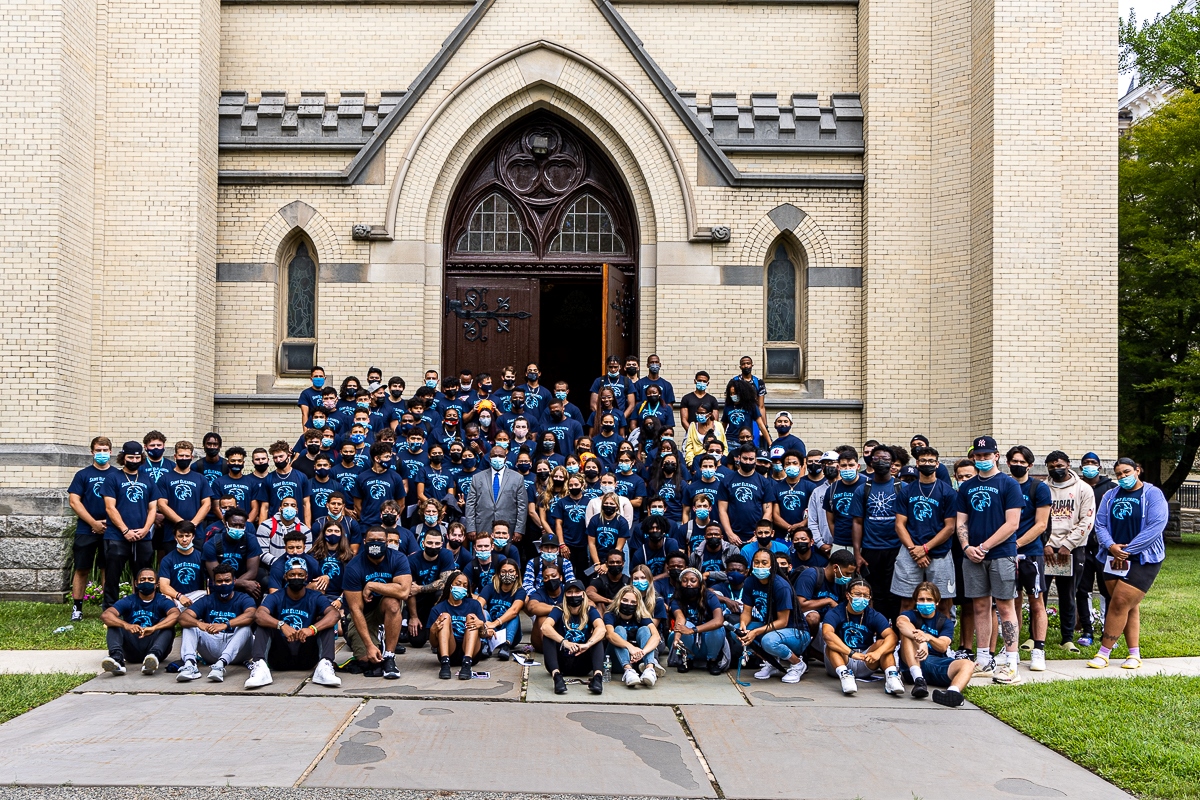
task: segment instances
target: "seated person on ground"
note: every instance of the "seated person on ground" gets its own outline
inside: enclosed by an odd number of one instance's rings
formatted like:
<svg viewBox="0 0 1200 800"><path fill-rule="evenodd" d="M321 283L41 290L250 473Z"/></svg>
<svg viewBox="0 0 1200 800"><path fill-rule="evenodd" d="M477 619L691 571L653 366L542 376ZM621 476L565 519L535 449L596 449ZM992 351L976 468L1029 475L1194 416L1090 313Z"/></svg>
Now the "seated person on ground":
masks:
<svg viewBox="0 0 1200 800"><path fill-rule="evenodd" d="M354 654L357 668L365 675L395 680L401 675L394 661L402 626L402 610L409 599L412 582L409 559L402 553L385 546L386 534L381 526L372 526L365 535L363 545L357 556L346 565L342 581L343 599L350 621L346 628L346 639ZM377 633L380 624L384 628L383 642L378 642Z"/></svg>
<svg viewBox="0 0 1200 800"><path fill-rule="evenodd" d="M504 662L510 658L513 647L521 641L520 612L524 606L527 595L519 582L519 573L516 562L508 560L501 564L491 582L483 587L478 596L488 616L483 635L488 640L491 653Z"/></svg>
<svg viewBox="0 0 1200 800"><path fill-rule="evenodd" d="M620 550L612 550L605 556L605 562L592 577L591 582L587 588L587 594L590 602L598 608L602 609L607 607L619 589L629 585L630 579L624 574L625 564L625 554Z"/></svg>
<svg viewBox="0 0 1200 800"><path fill-rule="evenodd" d="M546 669L553 679L555 694L564 694L568 691L564 676L591 676L587 687L592 694L601 694L603 690L603 666L604 648L602 644L606 634L606 629L601 615L588 600L582 582L575 580L564 586L562 605L553 608L541 622L542 650Z"/></svg>
<svg viewBox="0 0 1200 800"><path fill-rule="evenodd" d="M191 522L186 520L176 524L175 531L174 549L170 551L160 560L158 584L160 592L169 599L173 600L181 611L192 603L205 595L206 576L200 550L195 546L196 526Z"/></svg>
<svg viewBox="0 0 1200 800"><path fill-rule="evenodd" d="M176 604L157 591L156 574L152 567L138 569L134 585L134 593L122 598L101 613L101 620L107 627L107 642L108 656L102 660L102 669L115 675L125 675L127 661L141 662L143 675L152 675L170 652L174 641L174 626L180 614Z"/></svg>
<svg viewBox="0 0 1200 800"><path fill-rule="evenodd" d="M252 625L256 614L255 602L246 594L236 591L232 567L221 563L214 570L212 594L203 596L184 610L180 617L183 632L181 653L183 666L177 675L177 682L187 682L199 679L201 674L196 662L198 656L213 665L208 676L210 681L223 682L227 665L243 663L251 654Z"/></svg>
<svg viewBox="0 0 1200 800"><path fill-rule="evenodd" d="M936 583L926 581L919 584L913 594L914 609L902 612L898 617L896 627L900 641L901 660L912 676L914 683L911 696L919 700L929 694L928 686L949 687L947 691L934 689L933 698L936 703L952 707L962 706L963 702L963 691L973 676L974 669L972 660L955 660L950 651L955 625L954 620L939 611L941 595Z"/></svg>
<svg viewBox="0 0 1200 800"><path fill-rule="evenodd" d="M457 658L462 662L458 676L460 680L470 680L472 676L472 665L478 658L481 650L484 613L482 606L469 592L469 581L466 575L459 571L454 571L448 577L440 602L434 605L427 620L430 642L440 662L439 679L451 679L451 658Z"/></svg>
<svg viewBox="0 0 1200 800"><path fill-rule="evenodd" d="M741 593L743 606L737 631L738 640L746 647L751 647L757 640L759 648L773 658L764 658L763 666L754 676L761 681L782 673L771 660L786 668L782 680L787 683L797 683L808 668L802 658L810 639L806 625L802 630L800 616L794 612L794 597L792 588L786 579L778 574L778 567L768 549L759 549L753 553L750 576L744 581Z"/></svg>
<svg viewBox="0 0 1200 800"><path fill-rule="evenodd" d="M879 670L885 673L885 693L896 695L903 694L903 686L896 668L893 652L897 643L897 636L885 617L871 606L871 586L865 579L856 578L846 587L847 601L826 612L822 626L825 649L825 666L827 674L840 678L843 693L850 696L857 692L856 678L869 679Z"/></svg>
<svg viewBox="0 0 1200 800"><path fill-rule="evenodd" d="M273 683L272 670L313 670L313 682L320 685L336 687L341 685L341 679L334 674L335 631L340 615L331 605L323 593L307 588L309 578L305 560L286 555L285 590L267 596L257 610L255 620L257 627L253 635L252 658L247 665L251 673L245 684L246 689L259 688Z"/></svg>
<svg viewBox="0 0 1200 800"><path fill-rule="evenodd" d="M271 565L268 576L268 592L272 593L283 590L284 581L283 577L287 562L294 558L299 558L305 562L307 571L310 578L309 588L325 593L329 580L322 572L320 565L313 556L307 554L308 544L305 534L295 530L284 534L284 549L286 558L278 559Z"/></svg>
<svg viewBox="0 0 1200 800"><path fill-rule="evenodd" d="M651 609L647 607L638 591L631 586L623 586L616 594L603 617L606 629L607 651L613 662L620 665L624 671L623 682L631 688L640 684L651 688L657 680L657 648L661 637Z"/></svg>
<svg viewBox="0 0 1200 800"><path fill-rule="evenodd" d="M562 570L556 563L544 563L541 572L541 584L540 588L528 594L523 609L532 620L531 645L536 650L542 649L542 624L553 609L561 605L562 601L563 583Z"/></svg>
<svg viewBox="0 0 1200 800"><path fill-rule="evenodd" d="M409 565L412 577L411 590L407 598L407 612L409 641L415 647L423 647L428 640L428 631L425 625L432 607L438 602L450 573L455 570L455 558L451 551L443 547L443 535L438 528L430 528L421 535L420 548L411 556Z"/></svg>
<svg viewBox="0 0 1200 800"><path fill-rule="evenodd" d="M684 673L690 669L689 660L706 662L708 670L713 675L721 674L728 665L724 655L726 644L724 632L724 610L721 602L714 592L706 588L702 574L694 568L684 568L680 574L678 587L671 602L671 611L675 618L673 649L684 651L674 655L678 660L677 670Z"/></svg>

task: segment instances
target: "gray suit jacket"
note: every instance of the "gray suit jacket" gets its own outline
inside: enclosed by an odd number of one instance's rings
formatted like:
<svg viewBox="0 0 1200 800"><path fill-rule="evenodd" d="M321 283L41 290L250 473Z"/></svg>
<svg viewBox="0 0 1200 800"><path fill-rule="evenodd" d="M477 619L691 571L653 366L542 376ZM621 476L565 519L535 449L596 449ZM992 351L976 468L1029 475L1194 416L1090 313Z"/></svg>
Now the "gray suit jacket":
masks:
<svg viewBox="0 0 1200 800"><path fill-rule="evenodd" d="M515 533L524 534L528 511L528 500L524 480L521 474L510 468L503 470L498 501L493 501L493 470L489 467L472 476L471 486L467 495L463 521L468 533L491 530L494 521L498 519L510 522Z"/></svg>

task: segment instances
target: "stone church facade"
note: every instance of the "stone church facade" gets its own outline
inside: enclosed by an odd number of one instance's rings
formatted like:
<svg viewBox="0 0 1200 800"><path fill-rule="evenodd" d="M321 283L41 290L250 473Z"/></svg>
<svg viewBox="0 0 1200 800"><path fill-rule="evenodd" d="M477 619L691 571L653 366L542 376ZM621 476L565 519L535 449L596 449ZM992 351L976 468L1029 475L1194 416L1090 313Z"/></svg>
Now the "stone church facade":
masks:
<svg viewBox="0 0 1200 800"><path fill-rule="evenodd" d="M336 379L376 365L416 386L425 367L491 369L538 360L547 378L571 373L574 392L600 372L604 352L657 353L677 388L705 367L721 385L747 353L771 386L767 411L788 408L811 445L907 440L919 431L953 454L982 431L1007 444L1116 455L1116 132L1110 124L1116 77L1116 6L1068 0L553 0L170 0L15 0L0 10L0 59L11 88L9 127L0 136L0 264L9 305L0 346L20 411L0 419L0 515L50 533L65 514L59 495L97 433L122 441L158 427L171 441L218 430L228 443L261 444L297 433L294 401L313 358Z"/></svg>

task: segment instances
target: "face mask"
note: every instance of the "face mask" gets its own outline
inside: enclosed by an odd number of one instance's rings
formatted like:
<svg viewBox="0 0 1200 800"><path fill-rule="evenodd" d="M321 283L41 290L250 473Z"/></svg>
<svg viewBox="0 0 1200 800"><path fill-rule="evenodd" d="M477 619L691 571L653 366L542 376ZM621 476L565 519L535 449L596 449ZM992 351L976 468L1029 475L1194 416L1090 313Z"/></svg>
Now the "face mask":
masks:
<svg viewBox="0 0 1200 800"><path fill-rule="evenodd" d="M800 469L798 465L789 465L784 468L785 473L788 478L794 478L798 477L800 473Z"/></svg>
<svg viewBox="0 0 1200 800"><path fill-rule="evenodd" d="M464 468L468 471L473 470L475 467L477 459L473 457L468 457L464 456L462 460L462 464Z"/></svg>
<svg viewBox="0 0 1200 800"><path fill-rule="evenodd" d="M565 469L569 475L573 475L578 473L579 469L578 465L568 464L565 465Z"/></svg>
<svg viewBox="0 0 1200 800"><path fill-rule="evenodd" d="M699 595L699 587L679 587L678 594L683 601L694 601Z"/></svg>
<svg viewBox="0 0 1200 800"><path fill-rule="evenodd" d="M425 382L425 386L429 388L436 389L437 387L437 379L426 379Z"/></svg>
<svg viewBox="0 0 1200 800"><path fill-rule="evenodd" d="M716 469L711 467L704 467L700 469L701 475L704 480L710 480L714 478L716 474Z"/></svg>
<svg viewBox="0 0 1200 800"><path fill-rule="evenodd" d="M214 592L219 599L226 600L232 597L236 588L233 583L228 583L226 584L214 584Z"/></svg>
<svg viewBox="0 0 1200 800"><path fill-rule="evenodd" d="M568 393L564 391L556 391L554 394L555 398L561 401L566 401L567 399Z"/></svg>
<svg viewBox="0 0 1200 800"><path fill-rule="evenodd" d="M606 435L611 435L616 427L612 424L602 424L601 428L603 433Z"/></svg>
<svg viewBox="0 0 1200 800"><path fill-rule="evenodd" d="M633 465L627 462L623 462L618 464L618 471L624 474L630 474L633 470Z"/></svg>
<svg viewBox="0 0 1200 800"><path fill-rule="evenodd" d="M398 515L393 513L388 513L384 514L381 514L381 524L389 527L395 525L398 520Z"/></svg>
<svg viewBox="0 0 1200 800"><path fill-rule="evenodd" d="M632 580L632 585L637 591L642 592L646 591L649 587L649 581L640 578Z"/></svg>
<svg viewBox="0 0 1200 800"><path fill-rule="evenodd" d="M424 516L424 521L427 527L433 527L437 525L438 521L438 515L428 515L428 514Z"/></svg>
<svg viewBox="0 0 1200 800"><path fill-rule="evenodd" d="M516 466L517 471L522 474L526 475L530 473L532 468L532 465L528 463L518 463Z"/></svg>
<svg viewBox="0 0 1200 800"><path fill-rule="evenodd" d="M315 418L312 422L314 428L319 430L320 429L324 429L326 425L326 418Z"/></svg>
<svg viewBox="0 0 1200 800"><path fill-rule="evenodd" d="M849 606L852 612L857 613L862 613L867 609L870 602L868 598L858 597L854 597L849 599Z"/></svg>
<svg viewBox="0 0 1200 800"><path fill-rule="evenodd" d="M148 595L153 593L155 588L155 583L152 581L143 581L137 583L136 587L138 594Z"/></svg>
<svg viewBox="0 0 1200 800"><path fill-rule="evenodd" d="M539 377L538 373L532 372L528 372L526 375L527 382L531 384L536 382Z"/></svg>
<svg viewBox="0 0 1200 800"><path fill-rule="evenodd" d="M182 543L176 542L176 546L178 551L184 553L190 552L193 548L194 544L190 543L185 546Z"/></svg>
<svg viewBox="0 0 1200 800"><path fill-rule="evenodd" d="M1050 479L1056 482L1062 482L1066 480L1068 476L1068 470L1059 468L1050 470L1048 472Z"/></svg>
<svg viewBox="0 0 1200 800"><path fill-rule="evenodd" d="M796 554L800 556L806 555L811 550L811 545L807 542L797 542L793 544L793 549Z"/></svg>
<svg viewBox="0 0 1200 800"><path fill-rule="evenodd" d="M791 429L791 425L776 425L775 428L779 436L785 436L789 433Z"/></svg>
<svg viewBox="0 0 1200 800"><path fill-rule="evenodd" d="M992 468L993 462L989 460L984 461L976 460L974 464L977 470L981 472L989 470Z"/></svg>
<svg viewBox="0 0 1200 800"><path fill-rule="evenodd" d="M259 474L265 474L269 468L269 464L265 463L254 463L253 466L253 471Z"/></svg>
<svg viewBox="0 0 1200 800"><path fill-rule="evenodd" d="M356 406L357 408L369 410L370 404L366 399L361 401L357 401Z"/></svg>
<svg viewBox="0 0 1200 800"><path fill-rule="evenodd" d="M701 392L706 391L708 383L706 382L697 381L695 384L696 391Z"/></svg>
<svg viewBox="0 0 1200 800"><path fill-rule="evenodd" d="M682 568L673 568L668 571L669 579L677 582L682 572Z"/></svg>
<svg viewBox="0 0 1200 800"><path fill-rule="evenodd" d="M297 509L292 507L283 507L280 511L280 515L283 520L289 522L293 521L297 515Z"/></svg>
<svg viewBox="0 0 1200 800"><path fill-rule="evenodd" d="M584 597L581 595L575 595L573 596L569 596L565 598L566 605L572 609L576 609L582 606Z"/></svg>
<svg viewBox="0 0 1200 800"><path fill-rule="evenodd" d="M353 444L358 445L362 444L366 438L364 434L356 433L352 433L350 436L350 440Z"/></svg>
<svg viewBox="0 0 1200 800"><path fill-rule="evenodd" d="M582 493L582 489L579 487L573 487L568 489L568 494L573 497L579 497Z"/></svg>
<svg viewBox="0 0 1200 800"><path fill-rule="evenodd" d="M423 551L426 556L433 558L437 557L440 552L442 548L438 547L427 546L423 548Z"/></svg>
<svg viewBox="0 0 1200 800"><path fill-rule="evenodd" d="M490 559L492 555L493 551L491 550L476 550L475 553L476 558L481 561L486 561Z"/></svg>
<svg viewBox="0 0 1200 800"><path fill-rule="evenodd" d="M422 441L416 440L418 441L411 441L407 443L407 448L409 452L415 454L420 452L423 445Z"/></svg>
<svg viewBox="0 0 1200 800"><path fill-rule="evenodd" d="M697 414L695 418L697 424L702 425L708 422L708 415L704 414Z"/></svg>
<svg viewBox="0 0 1200 800"><path fill-rule="evenodd" d="M636 376L638 371L638 368L634 366L628 366L624 369L626 374L631 377Z"/></svg>
<svg viewBox="0 0 1200 800"><path fill-rule="evenodd" d="M829 466L827 467L822 467L822 472L825 478L829 480L834 480L839 476L839 472L836 466Z"/></svg>
<svg viewBox="0 0 1200 800"><path fill-rule="evenodd" d="M1010 465L1009 469L1012 477L1019 479L1025 477L1028 471L1028 467L1023 465Z"/></svg>
<svg viewBox="0 0 1200 800"><path fill-rule="evenodd" d="M318 389L323 387L325 383L325 378L318 376L312 378L311 381L313 386Z"/></svg>
<svg viewBox="0 0 1200 800"><path fill-rule="evenodd" d="M715 552L720 550L722 546L722 537L712 537L710 538L706 538L706 547L710 550Z"/></svg>
<svg viewBox="0 0 1200 800"><path fill-rule="evenodd" d="M336 547L342 538L341 534L332 534L326 533L323 538L326 543L331 546Z"/></svg>
<svg viewBox="0 0 1200 800"><path fill-rule="evenodd" d="M614 368L615 369L611 369L606 373L608 378L613 379L618 378L620 374L619 370Z"/></svg>
<svg viewBox="0 0 1200 800"><path fill-rule="evenodd" d="M1091 479L1098 477L1100 471L1099 467L1092 465L1086 465L1081 468L1082 475L1086 478Z"/></svg>
<svg viewBox="0 0 1200 800"><path fill-rule="evenodd" d="M450 593L451 597L460 601L466 598L468 591L465 587L457 586L451 586Z"/></svg>
<svg viewBox="0 0 1200 800"><path fill-rule="evenodd" d="M746 474L754 471L756 467L754 462L738 462L738 466L740 471Z"/></svg>
<svg viewBox="0 0 1200 800"><path fill-rule="evenodd" d="M328 449L332 448L334 443L334 439L330 438L323 438L320 443L320 448Z"/></svg>
<svg viewBox="0 0 1200 800"><path fill-rule="evenodd" d="M606 495L614 493L616 487L612 485L601 485L601 492Z"/></svg>
<svg viewBox="0 0 1200 800"><path fill-rule="evenodd" d="M499 578L501 585L510 586L516 583L517 579L516 575L508 574L501 574Z"/></svg>
<svg viewBox="0 0 1200 800"><path fill-rule="evenodd" d="M231 474L235 475L243 471L244 465L242 464L229 464L228 469Z"/></svg>
<svg viewBox="0 0 1200 800"><path fill-rule="evenodd" d="M617 579L622 575L623 571L623 566L613 566L611 565L607 567L607 575L612 579Z"/></svg>
<svg viewBox="0 0 1200 800"><path fill-rule="evenodd" d="M839 476L846 481L854 481L857 477L857 470L853 468L848 469L843 469L839 471Z"/></svg>
<svg viewBox="0 0 1200 800"><path fill-rule="evenodd" d="M710 509L699 508L695 510L695 515L697 519L702 522L706 520L710 517Z"/></svg>
<svg viewBox="0 0 1200 800"><path fill-rule="evenodd" d="M159 460L164 456L165 449L161 447L156 447L152 448L146 448L146 456L152 460Z"/></svg>
<svg viewBox="0 0 1200 800"><path fill-rule="evenodd" d="M756 540L760 548L767 549L771 547L774 541L774 536L758 536Z"/></svg>
<svg viewBox="0 0 1200 800"><path fill-rule="evenodd" d="M731 586L736 588L742 585L747 577L746 574L739 571L731 571L727 573L728 580Z"/></svg>
<svg viewBox="0 0 1200 800"><path fill-rule="evenodd" d="M492 457L489 461L491 468L495 471L500 471L504 467L506 462L504 458L500 457Z"/></svg>
<svg viewBox="0 0 1200 800"><path fill-rule="evenodd" d="M561 579L554 578L544 580L543 584L547 590L551 593L557 592L561 585Z"/></svg>
<svg viewBox="0 0 1200 800"><path fill-rule="evenodd" d="M926 617L930 617L934 615L937 606L933 603L916 603L916 609L921 616Z"/></svg>
<svg viewBox="0 0 1200 800"><path fill-rule="evenodd" d="M227 528L226 534L230 539L239 540L243 538L245 531L243 528Z"/></svg>
<svg viewBox="0 0 1200 800"><path fill-rule="evenodd" d="M736 405L739 401L739 396L736 394L730 394L729 397L729 403Z"/></svg>
<svg viewBox="0 0 1200 800"><path fill-rule="evenodd" d="M1117 482L1120 488L1124 490L1132 490L1135 486L1138 480L1137 474L1133 474L1125 477L1120 478Z"/></svg>
<svg viewBox="0 0 1200 800"><path fill-rule="evenodd" d="M931 465L927 464L925 465L919 465L918 469L921 474L928 477L936 474L937 470L937 465Z"/></svg>
<svg viewBox="0 0 1200 800"><path fill-rule="evenodd" d="M176 458L176 464L179 469L185 471L189 468L192 462L192 458Z"/></svg>
<svg viewBox="0 0 1200 800"><path fill-rule="evenodd" d="M552 552L541 552L540 555L543 562L550 563L556 562L558 558L558 551Z"/></svg>
<svg viewBox="0 0 1200 800"><path fill-rule="evenodd" d="M307 578L288 578L286 582L287 588L292 591L297 592L305 588L307 582Z"/></svg>
<svg viewBox="0 0 1200 800"><path fill-rule="evenodd" d="M834 579L835 584L841 586L847 585L850 582L851 578L850 576L841 575L837 575Z"/></svg>
<svg viewBox="0 0 1200 800"><path fill-rule="evenodd" d="M312 442L306 445L306 451L310 456L314 456L319 452L321 448L321 444L318 442Z"/></svg>
<svg viewBox="0 0 1200 800"><path fill-rule="evenodd" d="M584 474L586 478L589 482L595 481L599 476L599 471L594 469L585 469Z"/></svg>
<svg viewBox="0 0 1200 800"><path fill-rule="evenodd" d="M823 470L822 466L818 463L806 465L807 471L809 475L815 477L821 474Z"/></svg>
<svg viewBox="0 0 1200 800"><path fill-rule="evenodd" d="M624 617L630 617L636 612L636 604L630 604L620 603L618 607L620 615Z"/></svg>
<svg viewBox="0 0 1200 800"><path fill-rule="evenodd" d="M100 466L103 466L109 463L111 456L110 452L97 452L93 454L93 459L96 464Z"/></svg>

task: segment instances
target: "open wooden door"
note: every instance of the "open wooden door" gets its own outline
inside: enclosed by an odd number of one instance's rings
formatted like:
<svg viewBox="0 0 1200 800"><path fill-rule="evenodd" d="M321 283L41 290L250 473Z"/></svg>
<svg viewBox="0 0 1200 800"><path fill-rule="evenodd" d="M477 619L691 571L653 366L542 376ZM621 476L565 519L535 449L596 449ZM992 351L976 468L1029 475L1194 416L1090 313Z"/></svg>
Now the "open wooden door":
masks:
<svg viewBox="0 0 1200 800"><path fill-rule="evenodd" d="M603 375L606 369L605 361L609 355L614 355L623 362L626 356L633 352L633 323L636 316L633 278L618 267L605 263L602 267L602 280L603 294L602 315L604 334L604 347L599 373Z"/></svg>
<svg viewBox="0 0 1200 800"><path fill-rule="evenodd" d="M453 375L465 367L475 373L490 372L498 385L500 372L506 365L515 365L522 376L525 364L538 361L539 309L540 290L538 279L480 274L471 276L447 276L444 302L443 375Z"/></svg>

